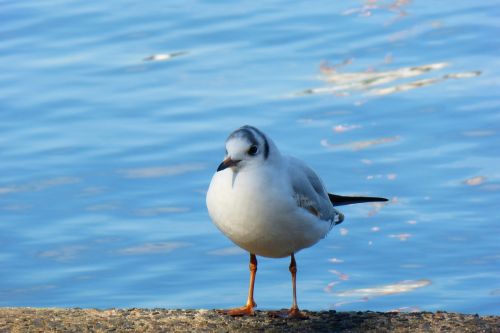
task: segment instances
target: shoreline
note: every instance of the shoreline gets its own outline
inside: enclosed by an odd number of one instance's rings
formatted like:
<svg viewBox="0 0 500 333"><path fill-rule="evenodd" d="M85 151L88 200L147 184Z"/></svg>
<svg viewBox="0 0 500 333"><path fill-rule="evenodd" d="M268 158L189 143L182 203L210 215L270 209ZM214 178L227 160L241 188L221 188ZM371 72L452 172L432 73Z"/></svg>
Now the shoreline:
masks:
<svg viewBox="0 0 500 333"><path fill-rule="evenodd" d="M278 318L271 318L266 311L257 311L255 316L234 318L226 315L222 315L213 310L180 310L158 309L108 309L104 310L72 308L7 308L0 308L0 333L9 332L173 332L329 332L382 332L386 331L401 332L500 332L500 316L478 316L480 315L442 312L418 312L406 313L361 311L357 312L315 311L304 311L310 318L305 320Z"/></svg>

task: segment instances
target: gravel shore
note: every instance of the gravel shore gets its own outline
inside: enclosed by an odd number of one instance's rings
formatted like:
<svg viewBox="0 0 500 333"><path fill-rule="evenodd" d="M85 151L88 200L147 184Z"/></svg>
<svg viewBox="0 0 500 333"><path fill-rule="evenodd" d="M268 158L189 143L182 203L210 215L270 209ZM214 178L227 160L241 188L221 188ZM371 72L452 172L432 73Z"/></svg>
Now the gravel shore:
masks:
<svg viewBox="0 0 500 333"><path fill-rule="evenodd" d="M433 313L427 312L407 313L359 312L339 312L333 311L311 312L305 311L309 319L302 320L271 318L266 311L258 311L254 317L234 318L219 314L213 310L176 310L154 309L110 309L106 310L84 309L50 309L28 308L0 308L0 333L13 332L383 332L387 331L396 332L500 332L500 316L483 316L441 312Z"/></svg>

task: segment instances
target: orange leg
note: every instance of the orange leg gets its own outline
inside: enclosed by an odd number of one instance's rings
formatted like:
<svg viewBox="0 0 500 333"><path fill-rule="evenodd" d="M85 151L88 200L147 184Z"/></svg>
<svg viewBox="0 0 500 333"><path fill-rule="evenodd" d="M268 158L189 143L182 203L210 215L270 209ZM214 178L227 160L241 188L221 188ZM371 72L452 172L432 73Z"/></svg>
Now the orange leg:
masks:
<svg viewBox="0 0 500 333"><path fill-rule="evenodd" d="M250 280L248 296L247 301L245 306L238 308L231 309L227 310L220 310L221 313L233 316L237 316L254 315L254 309L257 305L254 300L253 294L254 292L254 286L257 269L257 260L255 254L250 254L250 262L249 266L250 272Z"/></svg>
<svg viewBox="0 0 500 333"><path fill-rule="evenodd" d="M300 311L297 304L296 289L296 276L297 270L296 263L293 252L291 255L291 260L289 268L289 272L290 271L292 276L293 296L293 301L291 309L288 312L288 317L290 318L307 319L308 317Z"/></svg>
<svg viewBox="0 0 500 333"><path fill-rule="evenodd" d="M309 318L299 310L297 303L296 290L296 278L297 268L293 252L291 255L291 260L289 270L292 276L293 297L293 301L292 306L290 310L270 311L268 315L272 317L289 318L301 319L305 319Z"/></svg>

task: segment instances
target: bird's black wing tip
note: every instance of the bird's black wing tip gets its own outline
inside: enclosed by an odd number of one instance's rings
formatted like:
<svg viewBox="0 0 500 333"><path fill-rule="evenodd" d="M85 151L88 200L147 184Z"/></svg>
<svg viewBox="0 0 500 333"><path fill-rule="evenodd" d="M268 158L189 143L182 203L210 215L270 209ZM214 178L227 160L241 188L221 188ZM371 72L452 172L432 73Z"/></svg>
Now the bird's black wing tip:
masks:
<svg viewBox="0 0 500 333"><path fill-rule="evenodd" d="M374 197L352 196L342 196L329 193L328 194L329 198L332 204L335 206L354 204L360 203L375 202L385 202L389 201L389 199L381 197Z"/></svg>

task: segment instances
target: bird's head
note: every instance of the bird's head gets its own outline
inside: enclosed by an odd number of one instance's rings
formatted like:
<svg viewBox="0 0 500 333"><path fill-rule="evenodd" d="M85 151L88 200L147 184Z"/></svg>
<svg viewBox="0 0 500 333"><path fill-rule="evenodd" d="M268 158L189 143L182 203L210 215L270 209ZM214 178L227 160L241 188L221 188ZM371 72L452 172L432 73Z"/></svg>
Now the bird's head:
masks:
<svg viewBox="0 0 500 333"><path fill-rule="evenodd" d="M216 171L221 171L227 168L231 168L236 171L253 166L259 165L265 162L269 157L272 143L270 141L261 131L254 127L246 125L238 129L231 133L226 141L226 153L225 158Z"/></svg>

